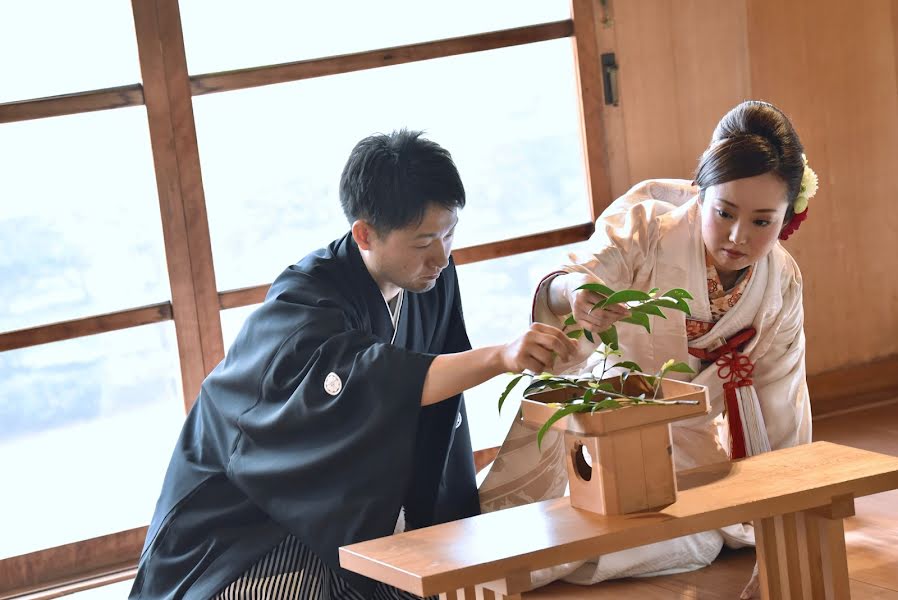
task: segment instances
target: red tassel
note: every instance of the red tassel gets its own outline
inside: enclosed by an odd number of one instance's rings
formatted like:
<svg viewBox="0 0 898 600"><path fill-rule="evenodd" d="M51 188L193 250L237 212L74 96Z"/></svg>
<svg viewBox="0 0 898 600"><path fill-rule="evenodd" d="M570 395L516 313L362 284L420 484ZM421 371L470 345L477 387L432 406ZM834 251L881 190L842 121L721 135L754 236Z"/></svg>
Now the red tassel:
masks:
<svg viewBox="0 0 898 600"><path fill-rule="evenodd" d="M724 393L731 444L730 459L734 460L746 457L745 441L741 415L738 402L736 389L739 385L729 382L724 385Z"/></svg>

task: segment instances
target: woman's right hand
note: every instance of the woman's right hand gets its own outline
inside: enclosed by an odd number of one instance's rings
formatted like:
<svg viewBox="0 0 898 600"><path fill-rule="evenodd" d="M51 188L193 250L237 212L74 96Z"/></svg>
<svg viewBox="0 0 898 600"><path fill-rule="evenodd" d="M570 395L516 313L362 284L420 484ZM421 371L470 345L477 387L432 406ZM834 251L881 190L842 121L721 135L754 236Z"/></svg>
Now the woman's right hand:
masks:
<svg viewBox="0 0 898 600"><path fill-rule="evenodd" d="M630 312L623 304L616 304L597 309L593 308L596 303L603 301L605 297L593 291L585 290L576 290L575 288L590 281L584 280L574 286L570 293L571 312L579 327L595 333L599 333L608 329L618 321L629 316Z"/></svg>

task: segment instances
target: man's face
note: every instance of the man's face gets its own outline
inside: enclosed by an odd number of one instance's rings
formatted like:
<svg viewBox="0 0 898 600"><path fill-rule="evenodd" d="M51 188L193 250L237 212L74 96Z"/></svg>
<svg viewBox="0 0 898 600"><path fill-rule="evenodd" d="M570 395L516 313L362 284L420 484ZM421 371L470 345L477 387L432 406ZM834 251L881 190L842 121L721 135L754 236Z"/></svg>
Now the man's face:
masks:
<svg viewBox="0 0 898 600"><path fill-rule="evenodd" d="M723 274L741 270L758 261L769 253L777 241L788 205L786 197L787 189L785 183L770 172L762 175L740 179L708 187L701 202L702 234L705 246L719 273Z"/></svg>
<svg viewBox="0 0 898 600"><path fill-rule="evenodd" d="M366 258L369 270L384 294L388 298L397 293L399 288L418 293L428 291L434 287L441 272L448 265L455 228L458 218L456 209L447 209L433 202L428 207L420 224L394 230L382 236L372 231Z"/></svg>

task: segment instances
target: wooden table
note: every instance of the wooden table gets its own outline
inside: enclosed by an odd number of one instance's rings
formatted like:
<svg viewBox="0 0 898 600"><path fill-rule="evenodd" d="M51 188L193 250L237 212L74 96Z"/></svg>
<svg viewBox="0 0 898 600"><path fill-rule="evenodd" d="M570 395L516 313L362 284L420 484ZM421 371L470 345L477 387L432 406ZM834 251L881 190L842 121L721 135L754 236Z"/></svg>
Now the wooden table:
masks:
<svg viewBox="0 0 898 600"><path fill-rule="evenodd" d="M570 507L568 498L544 501L342 547L339 554L342 567L421 596L437 595L449 599L516 599L530 587L530 571L737 523L754 521L763 598L777 599L842 600L850 598L842 518L854 515L854 498L898 488L898 458L825 442L816 443L772 452L731 463L716 464L678 474L678 500L661 511L605 516Z"/></svg>

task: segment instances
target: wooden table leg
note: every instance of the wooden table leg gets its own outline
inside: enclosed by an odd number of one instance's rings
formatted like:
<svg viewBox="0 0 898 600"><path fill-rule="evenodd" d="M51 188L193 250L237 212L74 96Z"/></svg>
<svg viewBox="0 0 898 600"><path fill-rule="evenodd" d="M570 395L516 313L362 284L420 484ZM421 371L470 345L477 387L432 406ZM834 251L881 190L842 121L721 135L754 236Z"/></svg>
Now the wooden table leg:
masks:
<svg viewBox="0 0 898 600"><path fill-rule="evenodd" d="M850 595L843 522L843 518L854 515L853 497L841 496L833 499L831 504L811 510L758 520L754 523L762 598L773 600L849 600Z"/></svg>
<svg viewBox="0 0 898 600"><path fill-rule="evenodd" d="M815 589L814 598L823 598L835 600L850 599L850 592L843 519L855 515L853 496L847 495L834 498L830 505L804 512L804 528L807 539L809 557L813 555L813 561L809 565L811 573L817 572L816 576L812 575L812 585Z"/></svg>
<svg viewBox="0 0 898 600"><path fill-rule="evenodd" d="M798 514L798 535L804 550L804 562L806 566L807 580L808 585L804 588L807 594L805 600L821 599L826 597L824 578L821 553L820 534L817 524L809 520L807 514L803 512Z"/></svg>
<svg viewBox="0 0 898 600"><path fill-rule="evenodd" d="M440 600L481 600L482 596L479 594L475 594L475 587L468 587L466 588L462 588L439 594ZM487 597L486 600L492 600L493 597Z"/></svg>
<svg viewBox="0 0 898 600"><path fill-rule="evenodd" d="M822 565L826 595L826 599L850 600L850 591L843 519L828 519L815 517L820 533L820 538Z"/></svg>
<svg viewBox="0 0 898 600"><path fill-rule="evenodd" d="M754 521L754 526L761 593L762 600L786 600L788 596L788 591L784 594L783 580L781 576L779 567L780 559L777 543L777 530L775 518L771 517Z"/></svg>
<svg viewBox="0 0 898 600"><path fill-rule="evenodd" d="M514 594L504 594L496 592L488 588L481 586L477 586L476 591L476 600L521 600L522 596L518 593Z"/></svg>
<svg viewBox="0 0 898 600"><path fill-rule="evenodd" d="M798 534L798 514L790 513L782 516L781 521L777 523L781 526L781 531L778 527L778 533L781 533L785 554L785 562L788 581L788 598L796 600L814 600L804 593L803 571L808 571L802 568L802 556L803 556L801 539Z"/></svg>
<svg viewBox="0 0 898 600"><path fill-rule="evenodd" d="M521 592L530 590L532 583L530 571L519 571L510 574L502 579L478 585L476 589L477 596L477 600L521 600Z"/></svg>

